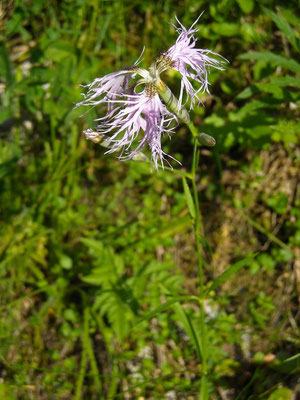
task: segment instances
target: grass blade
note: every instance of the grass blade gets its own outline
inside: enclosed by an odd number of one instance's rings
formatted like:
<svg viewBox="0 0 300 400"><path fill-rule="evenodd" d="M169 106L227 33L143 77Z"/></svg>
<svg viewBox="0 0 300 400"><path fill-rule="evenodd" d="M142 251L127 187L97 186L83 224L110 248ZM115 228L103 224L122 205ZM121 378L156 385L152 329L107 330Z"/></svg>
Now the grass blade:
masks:
<svg viewBox="0 0 300 400"><path fill-rule="evenodd" d="M181 302L189 300L192 301L197 301L198 303L198 298L195 296L176 296L169 300L164 303L151 312L146 315L140 319L137 323L138 324L144 321L151 319L162 312L163 311L169 308L177 302Z"/></svg>
<svg viewBox="0 0 300 400"><path fill-rule="evenodd" d="M239 270L245 266L247 266L252 259L256 256L256 252L239 261L231 266L218 277L206 291L206 294L210 293L209 292L214 290L219 286L228 280L230 277L239 272Z"/></svg>

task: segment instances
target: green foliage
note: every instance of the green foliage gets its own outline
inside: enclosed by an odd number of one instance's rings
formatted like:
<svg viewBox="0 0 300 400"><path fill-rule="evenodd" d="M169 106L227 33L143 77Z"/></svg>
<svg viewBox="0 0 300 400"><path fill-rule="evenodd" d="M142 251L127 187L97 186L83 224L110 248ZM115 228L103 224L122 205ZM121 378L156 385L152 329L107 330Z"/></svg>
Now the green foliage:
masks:
<svg viewBox="0 0 300 400"><path fill-rule="evenodd" d="M273 303L272 299L270 296L266 296L264 292L260 292L257 298L249 303L249 309L250 313L252 316L255 324L257 324L261 329L265 329L267 323L270 319L272 314L275 310L276 308Z"/></svg>
<svg viewBox="0 0 300 400"><path fill-rule="evenodd" d="M300 242L300 215L296 184L299 137L299 23L297 2L226 0L214 2L188 0L179 2L111 1L15 1L1 2L0 57L0 212L0 399L47 399L150 398L216 398L228 389L232 396L245 399L284 399L294 395L299 364L297 325L297 259ZM193 195L190 169L192 158L191 134L183 127L162 145L184 165L152 173L146 163L121 163L112 155L104 155L101 147L85 140L81 132L94 124L99 115L95 108L80 119L82 110L72 109L80 97L82 84L134 62L146 45L143 63L148 67L155 56L175 42L177 34L170 23L176 14L187 28L206 9L197 26L201 47L222 53L230 62L225 71L210 71L211 96L202 95L203 104L190 113L196 126L217 140L216 148L201 150L199 178L196 182L198 197ZM197 201L202 215L198 235L202 248L204 287L200 296L194 240L191 233L198 210ZM179 94L180 82L176 74L171 73L165 77ZM257 372L252 373L256 362L255 353L262 355ZM208 376L203 375L203 354L207 359ZM264 358L270 353L276 360L269 364Z"/></svg>
<svg viewBox="0 0 300 400"><path fill-rule="evenodd" d="M186 199L190 214L192 218L195 218L196 213L195 212L195 207L194 203L189 187L185 178L184 176L183 179L183 186Z"/></svg>
<svg viewBox="0 0 300 400"><path fill-rule="evenodd" d="M290 389L286 388L279 388L281 389L276 389L268 398L268 400L288 400L291 398L292 392Z"/></svg>

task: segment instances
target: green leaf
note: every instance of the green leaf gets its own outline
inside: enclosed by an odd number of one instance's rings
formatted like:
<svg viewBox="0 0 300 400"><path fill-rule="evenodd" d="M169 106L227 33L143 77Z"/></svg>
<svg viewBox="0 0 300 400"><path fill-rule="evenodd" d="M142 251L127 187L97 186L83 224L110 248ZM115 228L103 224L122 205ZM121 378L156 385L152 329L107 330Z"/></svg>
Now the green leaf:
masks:
<svg viewBox="0 0 300 400"><path fill-rule="evenodd" d="M63 268L68 270L72 268L73 266L73 260L68 255L64 254L61 253L59 256L59 263L61 266Z"/></svg>
<svg viewBox="0 0 300 400"><path fill-rule="evenodd" d="M268 400L290 400L293 393L289 388L284 387L282 388L276 389L268 398Z"/></svg>
<svg viewBox="0 0 300 400"><path fill-rule="evenodd" d="M300 79L292 76L285 76L283 77L271 77L271 79L267 82L263 84L258 84L250 86L246 88L235 97L236 100L243 100L248 98L261 91L263 91L270 92L273 88L273 92L277 90L278 92L278 88L283 87L291 87L300 88ZM273 85L271 86L266 86L268 85Z"/></svg>
<svg viewBox="0 0 300 400"><path fill-rule="evenodd" d="M294 49L298 51L299 49L299 43L292 28L289 23L285 20L279 15L264 7L262 7L262 8L266 15L268 15L273 21L276 24L279 29L286 37L290 42L294 48Z"/></svg>
<svg viewBox="0 0 300 400"><path fill-rule="evenodd" d="M97 286L103 285L107 280L107 272L109 272L105 269L95 269L92 274L90 274L81 278L82 280L83 281L89 284Z"/></svg>
<svg viewBox="0 0 300 400"><path fill-rule="evenodd" d="M289 59L283 56L275 54L271 52L254 52L252 53L245 53L239 56L238 58L244 60L251 59L258 60L262 60L276 67L280 66L288 70L298 73L300 73L300 64L293 59Z"/></svg>
<svg viewBox="0 0 300 400"><path fill-rule="evenodd" d="M256 85L253 85L246 88L235 97L236 100L242 100L246 99L259 92L258 87L257 89Z"/></svg>
<svg viewBox="0 0 300 400"><path fill-rule="evenodd" d="M289 200L286 194L282 192L280 192L270 197L266 200L266 204L270 207L274 209L278 214L283 214L286 212Z"/></svg>
<svg viewBox="0 0 300 400"><path fill-rule="evenodd" d="M289 86L293 87L300 88L300 79L290 76L285 76L283 77L272 77L274 78L270 79L270 83L271 83L278 86L285 87Z"/></svg>
<svg viewBox="0 0 300 400"><path fill-rule="evenodd" d="M75 52L74 47L71 42L64 40L59 40L59 41L52 43L46 48L45 53L45 57L56 62L59 62L64 59L75 55Z"/></svg>
<svg viewBox="0 0 300 400"><path fill-rule="evenodd" d="M201 244L206 251L208 251L212 256L213 252L212 249L207 239L203 236L198 233L196 233L196 234L199 239Z"/></svg>
<svg viewBox="0 0 300 400"><path fill-rule="evenodd" d="M194 301L198 301L198 298L195 296L175 296L177 297L173 297L169 300L162 304L154 310L152 312L148 313L137 322L137 324L141 323L142 322L153 318L157 315L158 315L163 311L164 311L169 308L174 304L177 302L181 302L189 300Z"/></svg>
<svg viewBox="0 0 300 400"><path fill-rule="evenodd" d="M286 359L285 360L280 362L277 366L276 362L274 367L282 372L289 374L295 373L296 371L300 371L300 353Z"/></svg>
<svg viewBox="0 0 300 400"><path fill-rule="evenodd" d="M0 65L1 75L2 73L5 77L6 82L8 86L12 85L14 82L14 78L13 71L10 60L7 54L5 46L3 43L0 43Z"/></svg>
<svg viewBox="0 0 300 400"><path fill-rule="evenodd" d="M0 398L8 400L15 400L16 398L14 394L13 388L12 385L8 385L4 383L0 383Z"/></svg>
<svg viewBox="0 0 300 400"><path fill-rule="evenodd" d="M203 375L201 378L200 385L200 389L199 400L208 400L209 398L209 392L208 381L207 376Z"/></svg>
<svg viewBox="0 0 300 400"><path fill-rule="evenodd" d="M0 179L1 179L8 175L12 173L12 172L15 168L17 165L18 158L14 158L10 160L0 164Z"/></svg>
<svg viewBox="0 0 300 400"><path fill-rule="evenodd" d="M186 199L186 200L191 217L194 219L196 215L195 207L193 199L188 185L185 177L182 177L184 191Z"/></svg>
<svg viewBox="0 0 300 400"><path fill-rule="evenodd" d="M254 3L254 1L252 0L236 0L239 5L241 9L244 13L249 13L253 11Z"/></svg>
<svg viewBox="0 0 300 400"><path fill-rule="evenodd" d="M257 110L261 109L262 108L268 108L273 106L265 101L259 100L254 100L249 102L248 102L241 108L236 112L234 113L230 113L228 118L232 121L241 121L252 113L256 114Z"/></svg>
<svg viewBox="0 0 300 400"><path fill-rule="evenodd" d="M272 83L259 83L256 85L259 90L263 92L270 93L277 97L278 98L282 99L283 97L283 89L277 85Z"/></svg>
<svg viewBox="0 0 300 400"><path fill-rule="evenodd" d="M99 312L101 316L106 315L109 321L112 326L113 330L117 337L119 342L122 343L123 340L127 335L129 331L129 322L133 320L134 316L128 304L125 303L120 297L118 293L113 291L103 292L98 296L96 298L94 303L93 310Z"/></svg>
<svg viewBox="0 0 300 400"><path fill-rule="evenodd" d="M187 333L193 344L200 362L202 359L203 349L201 349L201 340L199 334L199 332L194 325L194 323L188 314L183 308L180 303L176 303L173 307L176 313L178 319Z"/></svg>
<svg viewBox="0 0 300 400"><path fill-rule="evenodd" d="M232 276L238 273L240 269L248 265L253 259L256 255L256 253L254 253L239 261L231 266L218 277L206 291L206 294L210 293L209 292L214 290L219 286L225 282Z"/></svg>
<svg viewBox="0 0 300 400"><path fill-rule="evenodd" d="M102 242L98 240L90 238L80 238L80 242L81 242L86 245L89 249L93 249L98 255L102 256L102 255L104 251L104 246Z"/></svg>
<svg viewBox="0 0 300 400"><path fill-rule="evenodd" d="M213 23L212 26L213 31L219 35L229 37L234 37L238 35L240 35L240 25L233 23L221 22L223 23Z"/></svg>
<svg viewBox="0 0 300 400"><path fill-rule="evenodd" d="M290 144L293 143L297 144L299 142L300 138L300 123L289 119L281 119L283 120L278 120L277 124L272 126L272 128L273 132L271 137L274 141L278 142L282 142L286 144Z"/></svg>
<svg viewBox="0 0 300 400"><path fill-rule="evenodd" d="M258 255L257 260L260 265L266 270L272 270L275 268L276 264L276 262L273 257L266 253L262 253Z"/></svg>
<svg viewBox="0 0 300 400"><path fill-rule="evenodd" d="M153 237L162 238L173 237L175 233L180 233L178 232L184 231L190 228L190 218L187 214L186 216L181 218L177 218L176 220L172 220L165 226L164 224L153 236Z"/></svg>

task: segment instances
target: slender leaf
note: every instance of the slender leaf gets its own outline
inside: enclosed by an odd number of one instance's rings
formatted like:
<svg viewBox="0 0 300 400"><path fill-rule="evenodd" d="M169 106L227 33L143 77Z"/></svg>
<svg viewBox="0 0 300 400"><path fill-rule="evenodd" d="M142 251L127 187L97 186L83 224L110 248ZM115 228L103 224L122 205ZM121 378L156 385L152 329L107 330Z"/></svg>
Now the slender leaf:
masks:
<svg viewBox="0 0 300 400"><path fill-rule="evenodd" d="M185 177L182 177L184 191L188 207L191 217L194 219L196 215L195 207L193 199L188 185Z"/></svg>
<svg viewBox="0 0 300 400"><path fill-rule="evenodd" d="M286 37L290 42L294 48L294 49L298 51L299 49L299 43L292 28L289 23L280 16L280 15L276 14L272 11L263 7L262 8L266 15L268 15L273 21L277 26L279 29Z"/></svg>
<svg viewBox="0 0 300 400"><path fill-rule="evenodd" d="M207 290L206 294L214 290L219 286L228 280L230 277L239 272L239 270L245 266L247 266L252 259L256 256L256 253L254 253L239 261L231 266L218 277Z"/></svg>
<svg viewBox="0 0 300 400"><path fill-rule="evenodd" d="M208 400L209 398L208 384L208 380L206 375L202 375L200 383L200 387L199 400Z"/></svg>
<svg viewBox="0 0 300 400"><path fill-rule="evenodd" d="M274 364L274 368L284 373L289 374L295 373L296 371L300 371L300 353L297 354L282 361L275 360Z"/></svg>
<svg viewBox="0 0 300 400"><path fill-rule="evenodd" d="M293 59L289 59L283 56L275 54L271 52L265 51L267 52L261 52L245 53L239 56L238 58L244 60L250 59L266 61L264 62L269 63L275 67L280 66L288 70L292 71L296 73L300 73L300 64Z"/></svg>
<svg viewBox="0 0 300 400"><path fill-rule="evenodd" d="M261 92L259 91L264 91L264 85L274 85L277 89L281 87L289 87L300 88L300 79L292 76L285 76L283 77L272 77L269 81L264 84L257 84L247 87L238 94L235 98L237 100L243 100L249 98L255 94Z"/></svg>
<svg viewBox="0 0 300 400"><path fill-rule="evenodd" d="M300 79L295 77L289 76L286 76L282 77L274 77L270 79L270 83L282 87L286 87L290 86L291 87L300 88Z"/></svg>
<svg viewBox="0 0 300 400"><path fill-rule="evenodd" d="M162 304L154 310L151 312L147 314L138 321L137 324L141 323L142 322L153 318L157 315L169 308L174 304L177 302L181 302L189 300L192 301L198 301L198 298L195 296L175 296L177 297L173 297L169 300Z"/></svg>
<svg viewBox="0 0 300 400"><path fill-rule="evenodd" d="M1 72L4 76L8 86L11 86L14 82L14 78L13 69L4 44L2 42L0 45L0 68Z"/></svg>
<svg viewBox="0 0 300 400"><path fill-rule="evenodd" d="M247 87L234 98L237 100L243 100L248 98L260 91L256 88L256 85L252 85L252 86Z"/></svg>
<svg viewBox="0 0 300 400"><path fill-rule="evenodd" d="M179 320L182 324L184 328L192 342L195 348L198 357L200 362L202 359L203 350L201 347L201 340L199 336L199 332L194 325L193 321L187 313L183 308L180 303L176 303L173 307ZM202 334L200 331L200 335Z"/></svg>

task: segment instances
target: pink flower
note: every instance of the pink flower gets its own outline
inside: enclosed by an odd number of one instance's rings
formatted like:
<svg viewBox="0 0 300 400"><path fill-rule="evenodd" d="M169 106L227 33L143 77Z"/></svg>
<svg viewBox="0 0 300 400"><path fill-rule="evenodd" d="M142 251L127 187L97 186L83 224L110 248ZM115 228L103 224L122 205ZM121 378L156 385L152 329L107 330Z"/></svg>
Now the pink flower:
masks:
<svg viewBox="0 0 300 400"><path fill-rule="evenodd" d="M223 71L224 61L228 61L218 54L208 50L199 49L195 47L197 41L193 35L199 30L194 27L195 25L203 13L202 13L188 30L184 27L176 17L179 27L174 26L179 35L179 36L175 44L168 49L161 57L162 67L160 68L161 72L170 68L177 70L181 75L181 86L178 105L180 107L182 106L184 90L187 95L187 100L191 98L191 109L195 106L195 98L200 102L198 95L199 91L205 91L209 92L208 71L210 66ZM194 89L189 79L189 78L199 82L201 86L198 90ZM212 55L223 58L221 60L211 57L208 55Z"/></svg>
<svg viewBox="0 0 300 400"><path fill-rule="evenodd" d="M127 91L129 82L133 75L131 71L124 70L117 72L111 73L101 78L97 78L91 83L85 86L89 89L82 102L77 103L76 106L86 105L91 106L97 106L108 101L109 100L114 99L119 95ZM109 110L113 107L109 106ZM104 97L100 96L104 95Z"/></svg>
<svg viewBox="0 0 300 400"><path fill-rule="evenodd" d="M156 169L158 169L158 160L162 165L166 155L161 148L161 138L164 133L173 133L174 127L169 127L172 121L177 122L177 117L167 110L166 106L161 101L156 91L150 95L147 86L140 94L127 95L123 94L122 98L109 101L117 107L103 119L96 132L89 130L85 132L89 138L96 135L102 136L111 133L109 141L110 147L107 153L111 153L122 148L125 152L131 148L133 143L137 140L140 133L142 134L136 147L125 155L121 154L120 159L125 160L133 158L137 153L141 152L145 145L148 143L152 155L151 159Z"/></svg>
<svg viewBox="0 0 300 400"><path fill-rule="evenodd" d="M137 67L135 62L135 65L127 70L109 74L101 78L95 79L91 84L87 85L89 89L83 101L76 104L76 107L81 106L97 106L102 104L107 106L107 110L106 115L102 118L96 120L100 122L96 131L89 129L84 132L87 138L95 142L101 144L101 140L97 141L97 137L102 138L110 133L110 137L105 139L105 145L108 149L105 153L110 153L121 150L121 154L118 159L125 160L134 158L137 159L137 154L141 152L147 143L151 151L151 159L155 168L158 169L158 160L162 165L168 155L161 149L161 138L163 134L167 134L174 133L174 129L178 122L177 116L173 113L169 111L158 95L158 91L157 84L160 80L156 70L150 67L150 71ZM134 84L134 88L130 94L129 83L131 79ZM137 93L136 90L139 86L143 86L142 92ZM138 145L132 147L136 141ZM136 80L137 76L141 78ZM175 124L171 125L174 120Z"/></svg>
<svg viewBox="0 0 300 400"><path fill-rule="evenodd" d="M148 70L138 67L141 56L132 67L97 78L87 86L88 91L84 96L84 100L76 104L76 106L94 106L105 105L107 109L104 117L96 119L99 124L96 130L89 129L85 131L86 137L97 143L101 144L108 149L106 153L111 153L115 151L121 151L120 159L124 160L133 159L140 159L139 155L147 143L151 151L151 159L154 166L157 170L159 161L162 165L167 155L161 148L161 139L164 134L174 133L174 129L179 120L189 123L189 114L182 105L184 92L186 93L186 100L191 99L191 109L195 104L195 100L201 101L198 96L199 91L208 91L207 68L212 67L223 70L223 62L208 55L219 55L208 50L197 49L194 34L198 31L193 27L198 21L200 16L188 30L177 20L180 26L176 29L179 35L175 45L153 62ZM171 68L177 70L181 75L181 85L179 101L160 78L160 73ZM190 79L200 82L200 88L196 90L191 84Z"/></svg>

